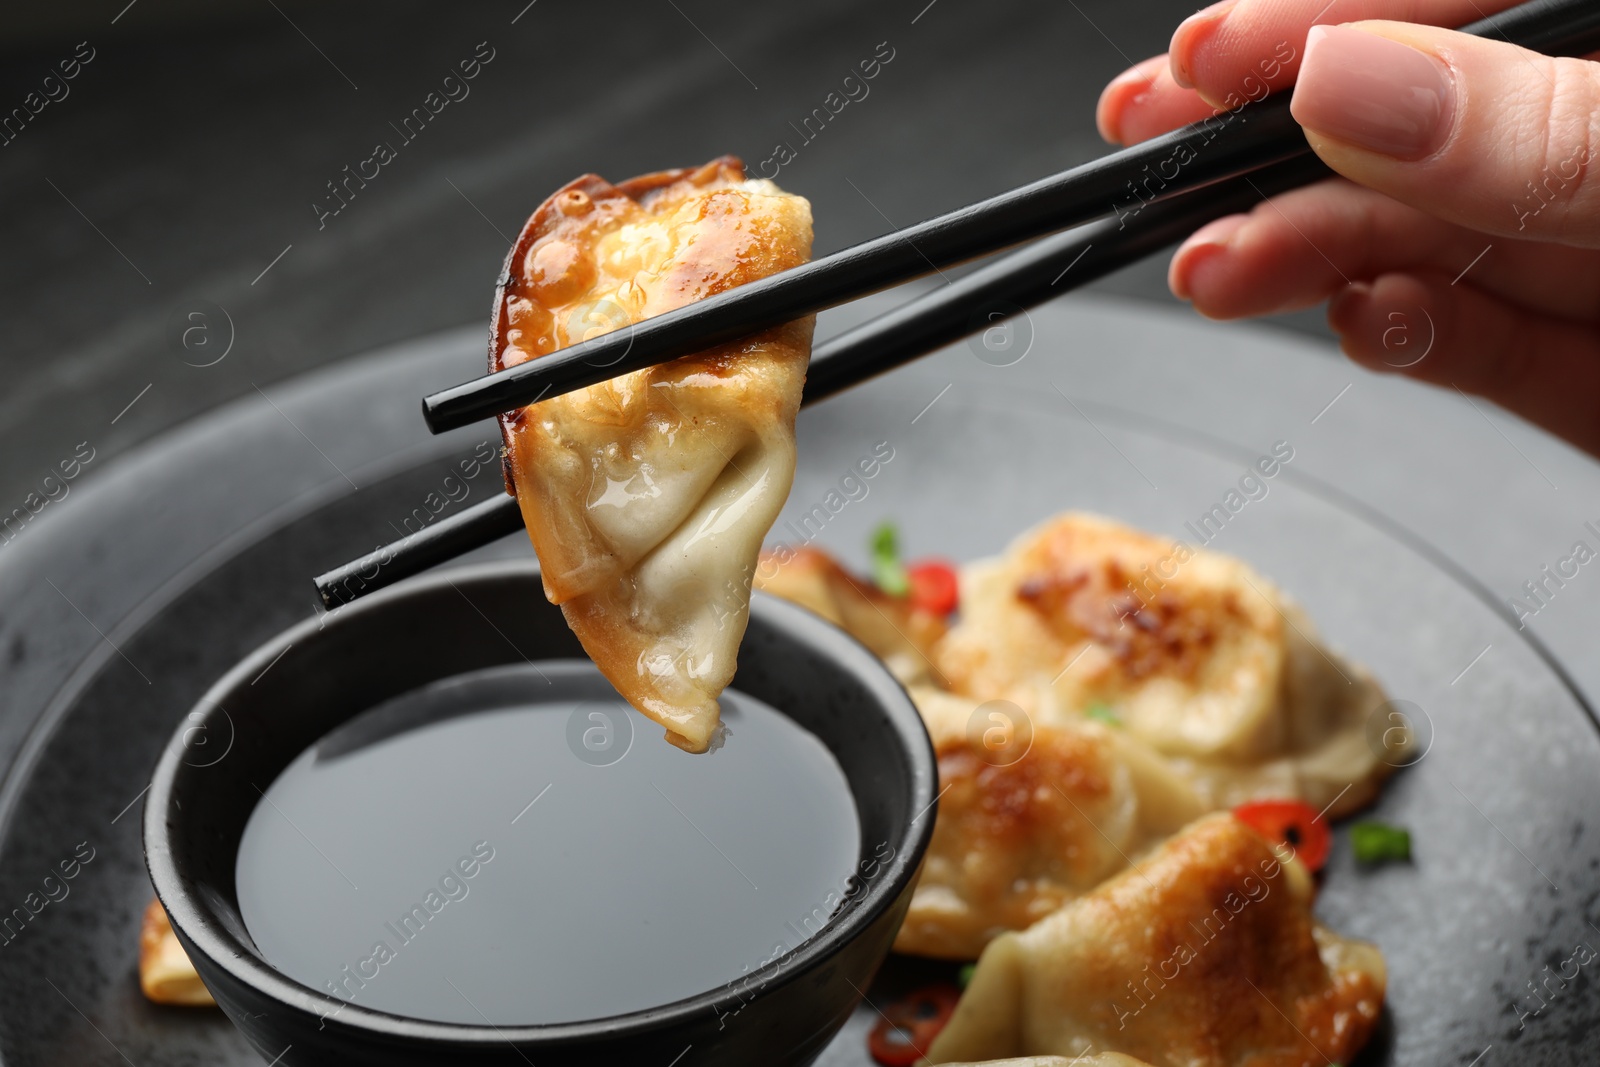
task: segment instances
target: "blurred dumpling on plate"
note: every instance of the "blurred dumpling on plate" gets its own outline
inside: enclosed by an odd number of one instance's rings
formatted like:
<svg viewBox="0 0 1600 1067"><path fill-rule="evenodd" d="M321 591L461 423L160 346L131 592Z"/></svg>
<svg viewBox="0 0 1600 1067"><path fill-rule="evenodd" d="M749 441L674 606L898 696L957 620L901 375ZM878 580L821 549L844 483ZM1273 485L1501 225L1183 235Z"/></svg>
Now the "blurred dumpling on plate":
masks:
<svg viewBox="0 0 1600 1067"><path fill-rule="evenodd" d="M898 952L954 959L974 959L993 938L1007 931L1026 928L1123 868L1136 856L1206 811L1190 786L1123 731L1090 720L1035 724L1008 701L980 702L918 685L910 690L933 739L939 767L940 793L935 828L913 898L894 946Z"/></svg>
<svg viewBox="0 0 1600 1067"><path fill-rule="evenodd" d="M906 686L933 681L932 647L947 630L946 618L913 606L907 598L888 595L871 582L856 577L822 550L808 546L781 554L763 553L756 571L755 588L801 605L850 633L877 655Z"/></svg>
<svg viewBox="0 0 1600 1067"><path fill-rule="evenodd" d="M1315 884L1296 860L1282 861L1264 839L1229 814L1212 814L1185 828L1144 860L1025 931L1002 935L987 947L950 1021L928 1051L928 1062L942 1064L1010 1057L1119 1052L1158 1067L1323 1067L1350 1062L1374 1031L1383 1003L1387 971L1377 947L1337 936L1318 925L1310 915Z"/></svg>
<svg viewBox="0 0 1600 1067"><path fill-rule="evenodd" d="M1209 807L1224 808L1258 797L1294 797L1338 817L1368 804L1399 755L1368 743L1366 722L1386 697L1368 673L1327 649L1300 608L1240 560L1170 541L1094 515L1070 513L1048 520L1017 538L999 558L967 564L961 574L961 619L939 644L935 663L951 689L977 699L1010 699L1041 720L1062 720L1102 706L1188 779ZM1391 731L1382 741L1399 745L1404 731Z"/></svg>
<svg viewBox="0 0 1600 1067"><path fill-rule="evenodd" d="M1092 889L1200 815L1255 799L1301 799L1336 817L1368 802L1396 759L1370 747L1365 720L1383 696L1368 676L1316 644L1311 625L1271 584L1232 558L1209 553L1183 555L1170 543L1099 517L1068 513L1025 533L1003 557L962 567L960 617L953 627L851 575L820 549L808 548L781 566L764 556L757 587L800 603L845 628L888 662L907 685L935 744L941 789L934 834L895 949L906 954L971 960L1002 932L1023 929Z"/></svg>
<svg viewBox="0 0 1600 1067"><path fill-rule="evenodd" d="M979 1063L952 1064L947 1067L1150 1067L1142 1061L1116 1053L1101 1053L1078 1057L1036 1056L983 1061Z"/></svg>

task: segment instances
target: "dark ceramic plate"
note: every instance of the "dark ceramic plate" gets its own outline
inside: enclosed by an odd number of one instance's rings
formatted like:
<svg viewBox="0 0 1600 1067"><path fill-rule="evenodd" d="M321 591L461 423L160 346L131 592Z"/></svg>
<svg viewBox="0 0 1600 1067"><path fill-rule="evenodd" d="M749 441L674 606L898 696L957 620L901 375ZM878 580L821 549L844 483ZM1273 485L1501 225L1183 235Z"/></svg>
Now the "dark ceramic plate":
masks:
<svg viewBox="0 0 1600 1067"><path fill-rule="evenodd" d="M867 531L886 516L900 521L909 552L966 558L994 552L1028 524L1068 506L1096 510L1175 536L1229 492L1254 457L1285 439L1297 458L1215 536L1212 547L1242 556L1300 599L1333 643L1369 666L1424 724L1428 754L1387 789L1377 813L1414 831L1415 862L1365 873L1355 868L1341 833L1318 912L1335 929L1380 943L1390 963L1389 1025L1364 1064L1587 1064L1600 1011L1588 965L1574 962L1580 942L1600 947L1600 842L1586 820L1600 808L1600 732L1560 670L1484 592L1431 549L1314 476L1327 436L1300 412L1270 410L1289 391L1267 345L1172 349L1178 329L1124 312L1065 305L1033 313L1033 353L1018 363L958 347L804 415L801 475L773 540L813 540L861 564ZM467 486L472 501L498 490L492 465L465 482L458 462L494 436L488 427L428 440L415 409L421 393L479 372L482 331L471 328L332 369L222 410L101 472L0 554L0 655L4 655L0 752L15 758L0 790L0 909L25 909L0 950L0 1055L7 1064L217 1065L259 1062L219 1013L151 1007L140 997L135 978L138 918L150 895L139 844L140 793L170 732L200 693L252 647L310 612L310 575L381 542ZM892 958L869 995L876 1004L954 969ZM861 1066L873 1011L864 1005L819 1063ZM872 480L839 492L841 478L875 448L894 452ZM47 900L44 879L59 863L92 848L93 858ZM1230 396L1268 405L1258 418L1218 418ZM479 555L526 555L525 543L513 537Z"/></svg>

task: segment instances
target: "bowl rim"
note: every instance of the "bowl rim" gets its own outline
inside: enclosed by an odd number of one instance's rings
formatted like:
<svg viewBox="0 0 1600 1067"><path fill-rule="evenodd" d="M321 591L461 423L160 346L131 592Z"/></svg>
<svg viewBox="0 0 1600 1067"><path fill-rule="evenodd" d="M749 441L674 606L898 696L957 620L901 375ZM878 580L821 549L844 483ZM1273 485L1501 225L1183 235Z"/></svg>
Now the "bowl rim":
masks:
<svg viewBox="0 0 1600 1067"><path fill-rule="evenodd" d="M179 872L167 819L175 783L185 767L183 738L196 726L195 713L207 720L223 707L223 697L254 678L291 645L313 640L327 628L358 625L395 603L464 583L540 577L536 562L492 561L453 567L411 578L331 612L319 612L259 645L209 687L179 721L154 770L143 808L143 851L151 883L174 928L211 965L263 997L304 1013L375 1037L457 1045L566 1044L587 1039L643 1037L654 1031L692 1023L728 1000L733 987L768 991L791 983L830 960L875 923L912 882L931 840L937 804L937 763L931 737L908 693L881 660L848 632L800 606L757 591L751 597L751 613L836 660L873 690L909 765L911 788L908 810L916 812L901 830L883 875L871 880L853 909L813 937L761 967L702 993L648 1009L566 1023L507 1025L457 1023L418 1019L356 1004L306 986L266 963L255 946L241 941L184 875Z"/></svg>

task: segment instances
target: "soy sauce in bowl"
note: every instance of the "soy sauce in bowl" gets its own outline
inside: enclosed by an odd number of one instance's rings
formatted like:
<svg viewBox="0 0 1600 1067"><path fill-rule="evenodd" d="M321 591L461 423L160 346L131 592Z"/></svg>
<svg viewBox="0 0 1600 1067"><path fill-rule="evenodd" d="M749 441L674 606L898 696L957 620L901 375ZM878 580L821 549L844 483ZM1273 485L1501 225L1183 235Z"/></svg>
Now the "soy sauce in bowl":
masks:
<svg viewBox="0 0 1600 1067"><path fill-rule="evenodd" d="M789 717L733 689L722 697L725 744L707 755L688 755L661 739L659 728L629 708L590 663L545 660L457 675L396 698L353 718L297 758L266 788L243 833L235 869L244 926L267 961L287 976L348 1003L416 1019L499 1026L563 1023L613 1016L674 1002L721 986L797 947L825 926L848 891L861 851L858 817L844 773L824 744Z"/></svg>
<svg viewBox="0 0 1600 1067"><path fill-rule="evenodd" d="M218 1004L261 1057L282 1067L589 1067L596 1063L669 1063L686 1052L698 1067L800 1067L813 1062L849 1017L894 942L937 816L937 769L931 741L910 696L875 656L836 627L792 604L756 594L724 711L732 733L722 749L695 757L673 748L602 681L528 562L491 562L423 575L286 630L245 655L181 717L153 773L143 817L146 866L176 935Z"/></svg>

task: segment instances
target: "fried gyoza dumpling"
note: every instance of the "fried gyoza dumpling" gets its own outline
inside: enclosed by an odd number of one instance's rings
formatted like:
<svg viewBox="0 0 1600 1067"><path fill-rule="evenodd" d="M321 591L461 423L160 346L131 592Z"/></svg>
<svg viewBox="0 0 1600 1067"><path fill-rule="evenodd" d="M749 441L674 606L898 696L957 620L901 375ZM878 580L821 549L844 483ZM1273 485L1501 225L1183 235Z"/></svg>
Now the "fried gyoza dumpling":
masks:
<svg viewBox="0 0 1600 1067"><path fill-rule="evenodd" d="M1333 818L1367 804L1398 755L1368 744L1365 722L1385 698L1371 677L1322 646L1302 612L1267 581L1236 559L1154 537L1099 517L1067 513L1024 534L998 559L969 565L962 571L962 619L941 643L935 662L954 690L979 699L1009 698L1043 719L1068 718L1096 705L1108 705L1131 732L1182 770L1211 807L1227 807L1258 796L1297 797L1321 808L1354 783L1329 812ZM1383 738L1398 743L1403 732L1394 730Z"/></svg>
<svg viewBox="0 0 1600 1067"><path fill-rule="evenodd" d="M1338 937L1313 923L1311 878L1296 861L1281 863L1265 841L1229 814L1209 815L1174 837L1146 860L1021 933L1005 934L988 946L950 1022L928 1052L931 1064L1026 1055L1073 1055L1093 1050L1125 1053L1159 1067L1316 1067L1349 1062L1371 1035L1381 1010L1387 974L1377 948Z"/></svg>
<svg viewBox="0 0 1600 1067"><path fill-rule="evenodd" d="M183 1006L215 1006L215 1001L203 983L172 928L167 914L158 899L152 899L146 909L141 924L139 962L140 987L145 996L154 1003Z"/></svg>
<svg viewBox="0 0 1600 1067"><path fill-rule="evenodd" d="M947 1067L1150 1067L1143 1061L1116 1053L1103 1053L1079 1057L1039 1056L984 1061L980 1063L951 1064Z"/></svg>
<svg viewBox="0 0 1600 1067"><path fill-rule="evenodd" d="M1206 554L1192 557L1142 604L1128 583L1173 546L1105 520L1069 514L1022 538L1006 558L964 567L961 621L930 649L943 674L900 670L936 745L942 789L934 835L896 949L911 954L970 960L1000 933L1025 928L1123 869L1166 836L1206 812L1258 797L1299 797L1323 807L1354 782L1333 812L1365 803L1389 768L1368 745L1364 715L1381 696L1366 675L1346 665L1349 682L1309 638L1310 624L1266 582L1232 559ZM851 577L822 552L812 549L760 584L843 625L881 656L915 667L920 645L902 603ZM1084 714L1098 704L1111 705L1105 726Z"/></svg>
<svg viewBox="0 0 1600 1067"><path fill-rule="evenodd" d="M947 629L945 618L913 606L907 598L891 596L872 583L853 576L824 551L810 546L782 553L763 553L756 571L755 588L799 604L849 632L883 660L905 685L927 681L932 667L931 648Z"/></svg>
<svg viewBox="0 0 1600 1067"><path fill-rule="evenodd" d="M1205 811L1190 787L1124 732L1090 721L1036 724L1009 702L978 702L919 686L911 691L936 746L941 791L934 833L908 913L894 945L900 953L973 960L996 935L1027 927L1126 867L1130 860Z"/></svg>
<svg viewBox="0 0 1600 1067"><path fill-rule="evenodd" d="M1059 722L1039 722L1009 700L984 701L943 691L931 679L927 658L945 629L944 621L852 575L822 550L806 547L785 560L765 554L757 573L757 587L806 607L845 628L886 661L907 684L933 740L939 765L940 795L936 825L913 898L894 947L905 954L972 960L998 934L1025 928L1125 867L1130 858L1207 811L1191 786L1135 738L1078 716Z"/></svg>
<svg viewBox="0 0 1600 1067"><path fill-rule="evenodd" d="M522 408L502 417L508 473L541 565L544 587L601 671L636 708L665 727L670 741L693 752L707 749L719 724L718 696L733 676L757 554L790 489L795 465L794 424L809 355L813 321L807 319ZM510 254L497 300L491 371L514 365L802 263L809 258L812 235L809 204L763 180L746 180L741 162L727 156L697 169L669 171L613 185L590 174L556 192L531 217Z"/></svg>

